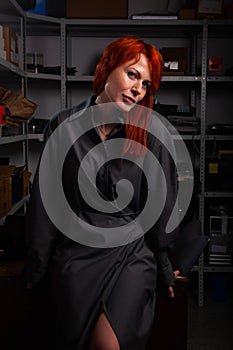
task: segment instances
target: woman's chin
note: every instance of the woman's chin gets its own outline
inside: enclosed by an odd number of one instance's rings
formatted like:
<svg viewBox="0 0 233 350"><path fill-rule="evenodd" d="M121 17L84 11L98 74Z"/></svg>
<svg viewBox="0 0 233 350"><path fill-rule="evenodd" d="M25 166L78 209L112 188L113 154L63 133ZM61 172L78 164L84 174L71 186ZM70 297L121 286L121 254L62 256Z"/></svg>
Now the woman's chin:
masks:
<svg viewBox="0 0 233 350"><path fill-rule="evenodd" d="M117 105L120 110L124 112L129 112L135 107L135 103L129 103L121 102L117 102Z"/></svg>

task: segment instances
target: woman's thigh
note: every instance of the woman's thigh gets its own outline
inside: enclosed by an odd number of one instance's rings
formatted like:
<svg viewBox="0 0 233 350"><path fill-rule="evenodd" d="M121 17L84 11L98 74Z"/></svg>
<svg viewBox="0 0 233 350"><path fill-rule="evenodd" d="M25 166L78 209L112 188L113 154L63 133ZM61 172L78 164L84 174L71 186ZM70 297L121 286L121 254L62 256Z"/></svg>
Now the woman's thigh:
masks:
<svg viewBox="0 0 233 350"><path fill-rule="evenodd" d="M90 346L90 350L120 350L120 348L118 340L105 314L101 313L99 318L97 322L91 337Z"/></svg>

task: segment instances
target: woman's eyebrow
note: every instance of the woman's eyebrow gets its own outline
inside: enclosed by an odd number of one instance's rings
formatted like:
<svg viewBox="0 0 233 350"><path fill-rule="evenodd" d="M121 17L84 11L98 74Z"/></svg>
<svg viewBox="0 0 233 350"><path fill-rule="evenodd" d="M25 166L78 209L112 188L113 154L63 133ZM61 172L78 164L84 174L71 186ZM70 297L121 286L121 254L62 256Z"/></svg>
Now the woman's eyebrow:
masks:
<svg viewBox="0 0 233 350"><path fill-rule="evenodd" d="M141 79L141 75L140 71L138 71L135 67L131 66L129 66L128 69L133 69L137 74ZM150 85L152 85L152 81L151 81L148 79L143 79L143 81Z"/></svg>
<svg viewBox="0 0 233 350"><path fill-rule="evenodd" d="M131 66L132 69L136 71L139 76L141 77L141 75L140 71L139 71L135 68ZM145 79L143 80L147 82L151 84L153 83L148 79ZM130 67L129 66L129 68L130 68Z"/></svg>

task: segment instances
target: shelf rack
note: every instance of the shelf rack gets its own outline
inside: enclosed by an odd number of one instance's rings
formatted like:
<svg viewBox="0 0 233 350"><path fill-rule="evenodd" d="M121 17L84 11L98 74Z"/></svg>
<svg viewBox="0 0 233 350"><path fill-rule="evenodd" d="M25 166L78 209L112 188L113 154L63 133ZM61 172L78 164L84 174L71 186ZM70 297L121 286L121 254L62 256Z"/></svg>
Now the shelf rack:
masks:
<svg viewBox="0 0 233 350"><path fill-rule="evenodd" d="M25 12L20 8L15 0L3 0L0 4L0 24L12 26L21 36L24 57L22 68L18 68L0 58L0 71L7 74L14 74L24 81L26 87L29 80L41 80L60 81L61 103L61 108L67 108L67 85L72 84L91 84L93 80L93 75L84 75L79 73L75 76L67 76L65 70L69 48L68 41L70 37L119 37L123 35L137 35L152 38L178 38L189 38L191 42L190 48L192 55L192 61L190 65L190 76L163 76L161 85L173 83L190 85L190 98L192 106L196 106L197 92L200 91L198 113L201 121L200 134L196 135L181 135L185 141L196 140L200 146L200 171L199 180L201 187L199 195L199 217L202 223L202 229L204 233L205 209L205 198L233 198L233 193L219 192L210 192L205 190L205 172L206 142L213 141L232 141L233 137L228 135L210 135L206 130L207 91L209 84L233 84L233 76L209 76L207 69L208 47L209 38L227 38L232 39L233 20L200 19L196 20L132 20L126 19L120 20L58 19ZM25 37L28 33L32 36L58 36L60 40L60 53L61 71L60 75L28 73L25 68ZM198 302L200 306L204 305L204 273L209 272L233 272L233 267L225 266L206 266L203 254L199 260L198 264L191 269L198 272ZM6 138L0 138L0 145L16 142L25 142L27 146L30 140L43 140L43 135L31 134L27 134ZM197 73L197 39L201 44L201 72ZM26 146L26 155L29 150Z"/></svg>

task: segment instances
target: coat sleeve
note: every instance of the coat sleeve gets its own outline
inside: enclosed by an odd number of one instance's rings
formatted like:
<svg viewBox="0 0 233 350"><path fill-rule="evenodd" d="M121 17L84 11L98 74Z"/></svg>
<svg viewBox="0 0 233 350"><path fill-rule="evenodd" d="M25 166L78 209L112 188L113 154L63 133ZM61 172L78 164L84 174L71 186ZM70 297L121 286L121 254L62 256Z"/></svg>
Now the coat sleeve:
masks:
<svg viewBox="0 0 233 350"><path fill-rule="evenodd" d="M40 160L34 178L34 180L26 214L26 237L28 252L28 260L23 272L25 281L30 282L35 285L41 281L45 276L50 258L54 247L63 237L62 233L54 226L46 212L42 201L39 183L39 178ZM55 129L65 120L69 117L82 109L88 107L90 103L90 99L78 105L71 108L60 111L54 115L46 127L44 139L44 147L47 141Z"/></svg>
<svg viewBox="0 0 233 350"><path fill-rule="evenodd" d="M39 171L37 170L34 180L31 196L28 204L28 208L26 214L26 237L28 252L28 260L24 270L24 276L26 281L30 282L34 285L41 281L45 275L50 255L53 242L56 236L56 229L49 219L47 214L45 211L40 195L38 175Z"/></svg>
<svg viewBox="0 0 233 350"><path fill-rule="evenodd" d="M40 161L39 159L33 182L32 189L26 213L26 239L28 255L26 264L23 273L25 281L30 282L34 285L38 284L45 276L52 250L55 244L59 234L59 232L49 218L44 207L41 196L39 183ZM44 133L44 148L47 141L52 133L61 122L70 115L70 110L63 110L54 115L50 122L48 123ZM41 155L43 154L43 149Z"/></svg>
<svg viewBox="0 0 233 350"><path fill-rule="evenodd" d="M45 276L52 249L55 243L58 231L49 218L44 207L40 193L39 180L40 159L39 161L34 178L30 197L25 217L26 221L26 240L28 253L27 262L24 268L23 275L26 282L30 282L34 285L38 284ZM44 136L44 147L49 137L58 124L58 120L57 116L55 116L49 123L46 128ZM42 156L43 150L41 154Z"/></svg>

